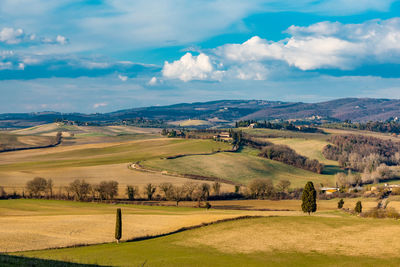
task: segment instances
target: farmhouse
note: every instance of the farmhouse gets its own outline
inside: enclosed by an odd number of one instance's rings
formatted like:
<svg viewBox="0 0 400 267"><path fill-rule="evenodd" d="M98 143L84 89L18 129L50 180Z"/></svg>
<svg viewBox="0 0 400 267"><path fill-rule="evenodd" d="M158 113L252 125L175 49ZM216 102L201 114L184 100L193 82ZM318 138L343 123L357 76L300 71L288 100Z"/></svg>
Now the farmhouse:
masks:
<svg viewBox="0 0 400 267"><path fill-rule="evenodd" d="M321 192L326 194L327 195L333 194L335 192L339 191L339 188L335 187L323 187L319 190L321 190Z"/></svg>
<svg viewBox="0 0 400 267"><path fill-rule="evenodd" d="M232 139L229 133L230 132L222 132L218 134L213 136L214 139L217 140L232 141Z"/></svg>

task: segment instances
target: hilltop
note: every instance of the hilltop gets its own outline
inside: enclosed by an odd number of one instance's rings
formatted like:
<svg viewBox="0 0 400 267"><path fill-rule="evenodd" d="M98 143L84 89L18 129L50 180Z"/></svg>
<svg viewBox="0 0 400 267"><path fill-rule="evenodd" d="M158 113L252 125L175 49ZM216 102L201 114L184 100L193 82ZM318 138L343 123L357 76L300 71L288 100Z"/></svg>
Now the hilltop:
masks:
<svg viewBox="0 0 400 267"><path fill-rule="evenodd" d="M86 114L78 113L67 113L51 112L0 114L0 128L18 128L29 127L61 120L78 121L84 123L94 123L107 124L120 123L127 119L140 118L175 125L203 125L208 126L229 124L235 121L245 119L266 120L281 119L286 120L290 119L307 120L318 120L329 121L348 120L361 122L386 120L392 117L400 117L400 100L390 99L356 98L344 98L316 103L291 102L256 100L222 100L206 102L186 103L164 106L156 106L128 109L107 113ZM196 120L192 122L186 120Z"/></svg>

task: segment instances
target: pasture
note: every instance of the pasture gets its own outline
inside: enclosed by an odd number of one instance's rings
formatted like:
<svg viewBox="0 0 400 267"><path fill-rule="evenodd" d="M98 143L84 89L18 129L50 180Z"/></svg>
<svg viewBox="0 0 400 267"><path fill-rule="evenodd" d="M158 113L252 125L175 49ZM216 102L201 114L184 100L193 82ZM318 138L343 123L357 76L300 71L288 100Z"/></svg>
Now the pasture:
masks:
<svg viewBox="0 0 400 267"><path fill-rule="evenodd" d="M229 218L233 218L245 215L256 215L260 212L250 211L208 210L196 208L182 207L119 205L49 200L0 200L0 252L5 252L52 248L84 244L94 244L114 241L115 212L118 207L123 210L123 240L152 235L164 234L178 229Z"/></svg>
<svg viewBox="0 0 400 267"><path fill-rule="evenodd" d="M45 146L51 144L53 138L49 137L42 136L22 135L18 135L12 134L5 132L0 132L0 151L7 149L14 149L25 148L41 146Z"/></svg>
<svg viewBox="0 0 400 267"><path fill-rule="evenodd" d="M252 180L258 178L267 178L272 179L275 183L280 180L286 179L290 181L293 187L302 187L307 181L311 180L316 183L331 184L333 185L334 181L333 175L324 175L318 174L291 166L287 165L283 163L263 158L257 156L258 150L246 148L237 153L227 152L210 155L202 155L190 156L173 159L162 159L156 158L140 162L143 166L160 171L166 171L172 173L201 175L221 178L242 184L246 184Z"/></svg>
<svg viewBox="0 0 400 267"><path fill-rule="evenodd" d="M400 262L398 251L400 247L400 231L399 222L392 220L374 220L336 214L334 216L326 217L311 216L254 218L220 223L171 235L148 240L118 244L113 243L84 247L14 253L22 256L113 266L138 266L144 264L148 266L278 266L398 266Z"/></svg>
<svg viewBox="0 0 400 267"><path fill-rule="evenodd" d="M129 163L147 159L159 158L187 153L209 153L218 149L222 150L232 148L229 144L207 140L196 140L157 138L150 139L116 142L60 146L51 148L3 153L0 154L0 185L11 191L21 192L27 181L37 176L53 179L56 191L59 186L64 186L76 179L84 179L91 183L96 183L105 180L115 180L119 182L122 195L127 184L140 186L149 183L171 182L177 184L182 184L189 179L167 176L155 173L144 173L128 169Z"/></svg>

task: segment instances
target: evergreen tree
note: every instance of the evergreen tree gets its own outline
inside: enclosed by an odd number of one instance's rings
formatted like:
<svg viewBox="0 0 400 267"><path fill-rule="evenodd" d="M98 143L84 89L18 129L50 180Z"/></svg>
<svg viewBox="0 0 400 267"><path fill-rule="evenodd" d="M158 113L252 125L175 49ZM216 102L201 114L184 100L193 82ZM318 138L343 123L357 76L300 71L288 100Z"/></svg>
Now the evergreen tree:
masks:
<svg viewBox="0 0 400 267"><path fill-rule="evenodd" d="M362 206L361 201L358 201L356 204L355 208L355 212L357 213L361 213L362 211Z"/></svg>
<svg viewBox="0 0 400 267"><path fill-rule="evenodd" d="M344 200L343 199L339 199L341 200L338 202L338 209L342 209L344 204Z"/></svg>
<svg viewBox="0 0 400 267"><path fill-rule="evenodd" d="M302 208L303 212L307 213L310 215L311 212L315 212L317 210L316 197L316 191L312 182L311 181L306 183L304 190L302 194Z"/></svg>
<svg viewBox="0 0 400 267"><path fill-rule="evenodd" d="M117 241L118 244L122 236L122 222L121 209L119 208L117 209L116 220L115 237L115 238Z"/></svg>

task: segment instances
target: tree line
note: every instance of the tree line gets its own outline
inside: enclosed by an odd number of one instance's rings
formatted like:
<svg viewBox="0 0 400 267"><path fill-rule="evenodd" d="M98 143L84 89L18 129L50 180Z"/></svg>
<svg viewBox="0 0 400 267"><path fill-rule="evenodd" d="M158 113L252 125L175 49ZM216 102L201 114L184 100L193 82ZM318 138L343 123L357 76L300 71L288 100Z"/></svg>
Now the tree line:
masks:
<svg viewBox="0 0 400 267"><path fill-rule="evenodd" d="M308 158L298 154L291 148L285 145L279 145L271 144L264 147L259 155L259 156L278 161L295 167L307 170L318 173L322 173L325 166L317 160Z"/></svg>
<svg viewBox="0 0 400 267"><path fill-rule="evenodd" d="M290 122L270 122L264 121L262 122L254 120L243 120L235 122L235 126L236 128L243 127L249 127L251 124L253 128L275 129L280 130L285 130L302 132L309 133L323 133L323 131L315 127L310 126L306 125L296 125Z"/></svg>
<svg viewBox="0 0 400 267"><path fill-rule="evenodd" d="M332 137L328 140L331 144L326 145L323 150L323 154L327 159L336 160L342 168L348 169L362 173L361 179L365 182L371 182L377 179L389 179L394 178L395 173L388 167L391 166L400 165L400 144L391 141L369 136L357 135L337 135Z"/></svg>
<svg viewBox="0 0 400 267"><path fill-rule="evenodd" d="M375 132L400 134L400 122L391 118L386 121L371 121L363 123L354 123L349 120L339 123L333 123L325 125L324 126L324 127L333 128L343 128L354 129L371 131Z"/></svg>
<svg viewBox="0 0 400 267"><path fill-rule="evenodd" d="M178 206L180 201L197 201L198 205L209 200L248 199L298 199L302 193L302 188L290 188L291 184L289 180L281 180L274 184L271 179L254 179L249 182L247 186L235 185L233 191L227 192L222 190L222 185L220 182L208 183L201 183L187 182L182 185L174 185L168 182L157 184L149 183L141 187L132 185L127 185L123 193L121 194L118 182L111 180L93 184L89 183L83 179L77 179L73 181L66 186L55 187L52 179L47 179L40 177L36 177L27 182L24 190L21 195L14 192L15 198L35 198L60 199L82 201L96 201L119 200L141 201L145 200L170 201L174 201ZM13 196L5 192L4 188L0 186L0 198L8 198ZM120 196L125 195L125 197Z"/></svg>

